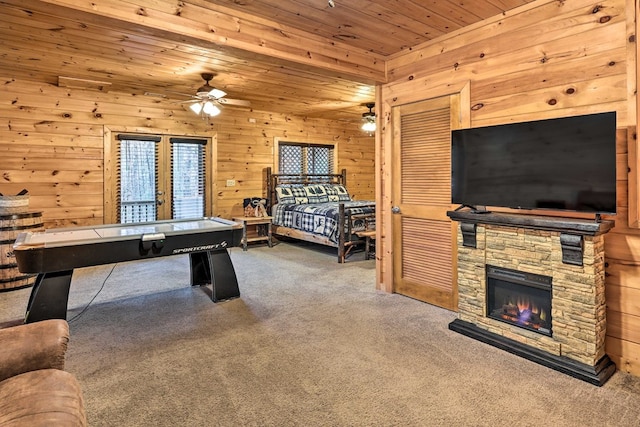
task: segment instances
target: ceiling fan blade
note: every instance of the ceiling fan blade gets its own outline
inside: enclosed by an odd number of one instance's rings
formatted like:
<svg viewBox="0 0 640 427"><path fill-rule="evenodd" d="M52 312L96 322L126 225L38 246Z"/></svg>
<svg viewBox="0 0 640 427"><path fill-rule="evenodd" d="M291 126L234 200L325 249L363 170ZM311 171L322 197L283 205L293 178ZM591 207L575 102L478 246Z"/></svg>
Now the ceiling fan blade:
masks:
<svg viewBox="0 0 640 427"><path fill-rule="evenodd" d="M163 98L167 98L167 95L162 93L153 92L145 91L144 94L146 96L158 97Z"/></svg>
<svg viewBox="0 0 640 427"><path fill-rule="evenodd" d="M214 97L212 98L217 99L224 97L226 94L227 93L223 91L215 88L213 88L206 94L210 97Z"/></svg>
<svg viewBox="0 0 640 427"><path fill-rule="evenodd" d="M245 106L247 107L250 106L250 102L251 101L226 98L221 98L217 100L220 104L226 105Z"/></svg>
<svg viewBox="0 0 640 427"><path fill-rule="evenodd" d="M166 97L168 95L166 94L177 95L183 97L187 97L196 98L196 95L192 94L188 94L183 92L179 92L170 90L164 90L163 92Z"/></svg>

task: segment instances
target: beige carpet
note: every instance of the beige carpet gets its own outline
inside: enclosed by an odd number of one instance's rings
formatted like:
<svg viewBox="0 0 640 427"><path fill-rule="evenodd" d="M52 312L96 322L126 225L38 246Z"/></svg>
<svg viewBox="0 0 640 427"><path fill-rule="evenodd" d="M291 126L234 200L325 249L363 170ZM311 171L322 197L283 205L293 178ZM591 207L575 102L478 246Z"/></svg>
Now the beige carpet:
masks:
<svg viewBox="0 0 640 427"><path fill-rule="evenodd" d="M355 253L347 264L338 264L333 250L309 245L280 244L272 248L257 245L246 252L233 248L231 253L240 284L241 298L216 304L212 303L206 288L190 288L187 256L83 269L74 274L70 300L71 338L67 367L82 383L89 423L94 426L569 426L631 426L640 424L640 379L618 371L603 387L597 387L448 330L456 314L398 295L375 291L375 261L363 261L361 253ZM0 293L1 322L23 315L30 289Z"/></svg>

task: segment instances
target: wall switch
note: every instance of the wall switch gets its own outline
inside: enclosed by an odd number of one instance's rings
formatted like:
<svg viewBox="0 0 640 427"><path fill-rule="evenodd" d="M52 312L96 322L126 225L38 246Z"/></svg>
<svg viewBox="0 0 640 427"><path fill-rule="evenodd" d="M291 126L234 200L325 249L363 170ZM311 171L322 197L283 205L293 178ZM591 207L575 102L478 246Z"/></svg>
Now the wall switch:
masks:
<svg viewBox="0 0 640 427"><path fill-rule="evenodd" d="M236 181L232 179L226 181L226 185L227 187L231 187L236 185Z"/></svg>

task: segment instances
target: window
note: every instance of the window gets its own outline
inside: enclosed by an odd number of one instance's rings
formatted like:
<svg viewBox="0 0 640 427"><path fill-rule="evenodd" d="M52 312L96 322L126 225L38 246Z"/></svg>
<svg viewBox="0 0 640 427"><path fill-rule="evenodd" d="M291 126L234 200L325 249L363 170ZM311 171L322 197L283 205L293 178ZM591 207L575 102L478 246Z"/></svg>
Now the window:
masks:
<svg viewBox="0 0 640 427"><path fill-rule="evenodd" d="M156 175L157 160L156 147L160 139L150 140L125 139L120 141L120 198L119 202L120 208L119 213L120 223L130 223L152 221L157 219L156 200L156 194L157 190Z"/></svg>
<svg viewBox="0 0 640 427"><path fill-rule="evenodd" d="M280 142L278 145L278 169L279 173L294 174L329 174L334 172L334 156L335 148L333 145L290 142Z"/></svg>
<svg viewBox="0 0 640 427"><path fill-rule="evenodd" d="M177 219L192 218L205 216L205 172L204 151L206 141L193 141L175 138L171 138L172 156L171 154L172 212L172 218Z"/></svg>
<svg viewBox="0 0 640 427"><path fill-rule="evenodd" d="M208 139L171 137L160 135L126 134L116 134L110 150L111 158L114 165L109 182L105 182L105 223L134 223L170 219L200 218L211 215L211 198L212 192L211 185L209 161L210 144Z"/></svg>

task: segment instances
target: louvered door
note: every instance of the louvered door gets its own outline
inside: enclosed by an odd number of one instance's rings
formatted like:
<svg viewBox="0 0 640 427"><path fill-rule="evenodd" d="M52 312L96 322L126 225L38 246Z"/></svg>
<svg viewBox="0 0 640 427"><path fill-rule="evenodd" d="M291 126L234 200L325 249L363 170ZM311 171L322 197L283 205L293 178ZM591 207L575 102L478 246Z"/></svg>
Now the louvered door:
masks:
<svg viewBox="0 0 640 427"><path fill-rule="evenodd" d="M398 293L449 309L457 308L457 292L454 251L455 227L445 213L451 208L450 135L452 118L452 103L457 106L455 95L393 108L394 147L392 180L393 178L393 263L394 291Z"/></svg>

